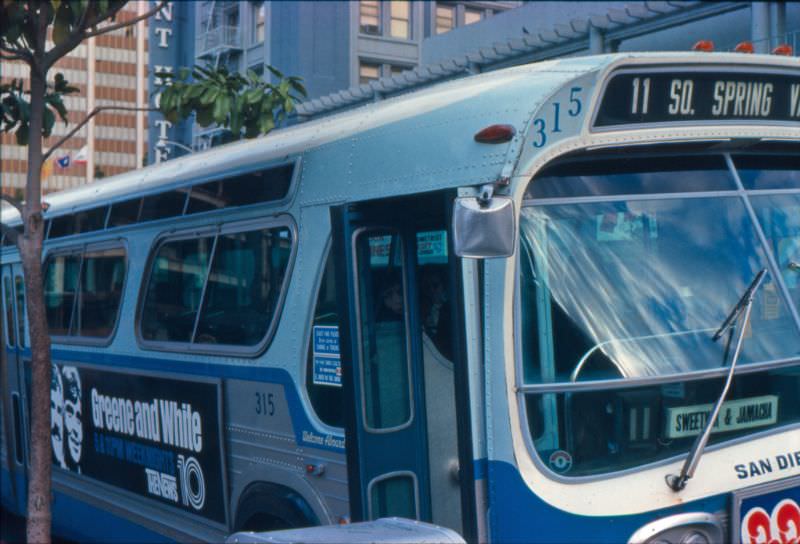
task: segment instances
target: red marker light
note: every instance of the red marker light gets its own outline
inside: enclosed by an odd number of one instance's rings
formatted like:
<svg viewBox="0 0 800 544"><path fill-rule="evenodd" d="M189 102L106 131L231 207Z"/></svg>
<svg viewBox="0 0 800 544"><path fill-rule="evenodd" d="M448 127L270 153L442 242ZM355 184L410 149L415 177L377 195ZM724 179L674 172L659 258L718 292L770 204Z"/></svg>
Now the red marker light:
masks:
<svg viewBox="0 0 800 544"><path fill-rule="evenodd" d="M516 132L513 126L505 124L497 124L486 127L474 135L474 140L479 143L485 143L494 144L507 142L514 138Z"/></svg>
<svg viewBox="0 0 800 544"><path fill-rule="evenodd" d="M708 52L713 52L714 48L714 43L710 40L701 40L696 42L692 48L693 51Z"/></svg>
<svg viewBox="0 0 800 544"><path fill-rule="evenodd" d="M745 41L740 43L735 47L734 51L740 53L752 54L755 52L754 47L752 42L748 41Z"/></svg>
<svg viewBox="0 0 800 544"><path fill-rule="evenodd" d="M777 46L772 50L772 54L776 55L789 56L793 56L793 47L787 44L782 44Z"/></svg>

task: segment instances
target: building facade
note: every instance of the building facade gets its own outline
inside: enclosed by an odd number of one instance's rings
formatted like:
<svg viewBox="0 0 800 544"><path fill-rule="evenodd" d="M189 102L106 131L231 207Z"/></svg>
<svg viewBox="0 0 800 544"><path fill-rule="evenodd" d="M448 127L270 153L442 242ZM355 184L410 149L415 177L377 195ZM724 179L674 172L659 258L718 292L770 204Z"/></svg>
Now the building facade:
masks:
<svg viewBox="0 0 800 544"><path fill-rule="evenodd" d="M64 98L64 102L69 114L69 126L58 120L51 135L44 143L45 150L65 135L94 107L107 106L135 108L145 91L137 72L137 66L143 68L147 63L146 23L141 23L99 36L79 46L59 62L50 72L51 79L59 72L80 91ZM108 111L95 116L93 122L83 128L60 148L43 168L43 192L50 192L73 187L98 178L114 175L142 166L145 160L144 153L146 137L142 129L146 114L139 114L139 130L137 130L137 113L129 111ZM26 182L28 169L27 146L17 146L15 134L0 134L0 178L3 194L21 196ZM1 80L21 79L27 89L29 77L27 65L18 61L3 61L0 73ZM147 3L129 2L117 16L117 21L133 19ZM62 158L61 165L54 160Z"/></svg>
<svg viewBox="0 0 800 544"><path fill-rule="evenodd" d="M796 57L800 43L800 2L711 2L689 1L647 2L577 2L527 2L514 10L499 14L478 24L465 26L440 35L434 34L422 41L420 67L402 74L382 78L310 100L298 107L301 119L307 120L407 92L431 84L476 73L555 58L629 51L688 51L700 40L714 42L716 51L733 51L740 42L751 42L756 53L768 53L778 44L788 44Z"/></svg>
<svg viewBox="0 0 800 544"><path fill-rule="evenodd" d="M287 74L302 77L310 98L325 96L356 85L399 74L418 67L422 58L422 45L429 36L445 33L458 27L477 23L523 4L518 1L488 2L484 1L412 2L405 0L386 2L375 0L316 2L269 2L204 0L195 4L195 31L193 41L196 64L226 65L229 69L244 71L250 69L260 74L265 74L264 64L268 64ZM196 130L192 144L196 149L212 145L219 139L220 130ZM184 47L190 44L192 40L184 40Z"/></svg>

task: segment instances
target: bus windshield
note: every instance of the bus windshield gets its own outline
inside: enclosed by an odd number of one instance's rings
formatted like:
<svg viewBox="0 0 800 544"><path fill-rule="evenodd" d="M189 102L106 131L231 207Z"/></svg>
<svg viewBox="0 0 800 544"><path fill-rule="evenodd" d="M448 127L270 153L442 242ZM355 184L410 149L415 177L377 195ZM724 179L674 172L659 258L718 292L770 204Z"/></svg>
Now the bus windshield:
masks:
<svg viewBox="0 0 800 544"><path fill-rule="evenodd" d="M600 389L616 382L616 393L603 396L598 411L618 411L613 405L623 394L618 380L633 379L632 384L650 384L720 375L731 360L727 334L715 342L712 337L759 270L769 270L755 300L740 359L742 370L752 364L791 369L796 377L800 356L800 171L794 158L719 156L629 159L619 166L610 161L594 160L552 168L530 182L520 220L520 266L522 382L544 392L549 384L568 389L570 384L595 381ZM658 447L678 436L665 429L670 414L662 401L671 394L663 386L650 393L640 390L639 402L648 408L646 428L658 453L650 452L656 459L672 448ZM691 407L713 402L713 386L702 394L687 384L676 403ZM588 397L569 392L570 398L552 403L552 425ZM564 441L578 441L576 436L557 436L553 426L548 441L539 436L544 450L564 448ZM531 415L530 426L547 426L547 403L540 397ZM780 415L795 421L800 411L797 399L782 398ZM734 388L733 399L770 396L776 391L768 384L750 394ZM614 443L613 436L602 436L597 443ZM567 422L557 429L576 432ZM779 424L778 418L771 417L768 424ZM617 463L600 468L623 468ZM644 411L637 416L643 426ZM598 423L595 434L605 428Z"/></svg>

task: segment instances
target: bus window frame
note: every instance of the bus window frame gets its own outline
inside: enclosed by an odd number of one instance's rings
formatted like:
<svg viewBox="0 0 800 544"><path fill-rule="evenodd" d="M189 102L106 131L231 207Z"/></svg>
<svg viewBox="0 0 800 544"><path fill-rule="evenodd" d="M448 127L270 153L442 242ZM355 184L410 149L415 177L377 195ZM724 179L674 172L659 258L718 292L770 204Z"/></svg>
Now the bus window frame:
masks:
<svg viewBox="0 0 800 544"><path fill-rule="evenodd" d="M142 273L134 321L134 334L137 344L141 349L150 351L250 358L259 357L269 348L277 330L289 289L298 249L298 230L295 220L289 213L282 212L274 215L253 220L234 220L185 229L163 232L154 237ZM150 281L153 261L161 248L165 243L195 238L201 236L211 236L213 241L201 297L195 319L196 324L202 309L208 281L208 273L213 263L217 240L221 235L245 232L251 232L285 226L289 231L291 239L291 251L279 294L264 337L257 343L251 346L206 343L169 341L161 340L148 340L143 338L141 329L143 312Z"/></svg>
<svg viewBox="0 0 800 544"><path fill-rule="evenodd" d="M64 255L80 255L81 261L79 275L80 281L83 270L83 261L87 252L99 250L120 248L124 251L125 263L125 273L118 307L114 323L110 334L104 338L75 335L50 335L53 344L80 345L99 347L106 347L112 344L116 336L120 324L123 305L130 275L130 263L127 239L122 238L64 246L46 250L43 259L43 276L46 276L48 260L52 257ZM72 330L72 324L80 299L80 289L79 289L70 320L70 333Z"/></svg>
<svg viewBox="0 0 800 544"><path fill-rule="evenodd" d="M530 419L525 406L530 395L559 394L565 393L635 388L686 381L697 381L724 377L729 368L688 372L653 377L635 378L620 378L575 382L525 383L522 341L522 252L518 250L513 259L514 276L513 303L513 344L514 348L513 375L514 390L507 397L513 396L516 407L518 428L528 457L539 472L548 479L563 484L579 484L607 480L669 465L685 457L686 452L621 469L580 476L569 476L557 473L548 466L534 443L535 438L530 430ZM750 214L750 197L765 194L797 193L797 189L762 190L744 188L731 158L735 153L731 150L701 150L699 154L717 154L723 156L727 169L737 184L733 189L724 191L657 193L652 194L622 193L612 195L529 199L521 198L519 206L519 212L526 207L626 200L656 200L728 197L741 200L757 232L762 232L762 227L756 216ZM749 434L708 445L705 451L716 451L795 428L799 425L790 423L761 430L755 429ZM736 376L779 369L798 365L798 358L785 358L744 365L736 370ZM568 152L550 158L535 169L528 177L525 188L547 167L564 158ZM759 241L766 252L765 256L771 276L777 278L770 251L759 235ZM517 248L521 247L519 221L517 227ZM768 155L765 151L757 155Z"/></svg>

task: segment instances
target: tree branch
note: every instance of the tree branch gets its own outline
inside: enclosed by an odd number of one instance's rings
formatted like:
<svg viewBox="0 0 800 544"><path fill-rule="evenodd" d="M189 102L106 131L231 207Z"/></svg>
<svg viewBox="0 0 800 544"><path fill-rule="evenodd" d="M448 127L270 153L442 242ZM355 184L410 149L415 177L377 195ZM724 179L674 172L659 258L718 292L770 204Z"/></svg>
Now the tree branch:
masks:
<svg viewBox="0 0 800 544"><path fill-rule="evenodd" d="M7 61L20 60L25 60L25 57L21 55L17 54L11 55L7 55L0 53L0 59Z"/></svg>
<svg viewBox="0 0 800 544"><path fill-rule="evenodd" d="M147 107L143 108L115 106L101 106L95 108L79 123L68 133L56 142L42 157L42 165L49 158L54 151L60 147L84 126L88 123L88 121L98 114L104 111L130 111L134 112L147 111L158 111L158 108L151 108Z"/></svg>
<svg viewBox="0 0 800 544"><path fill-rule="evenodd" d="M33 56L30 52L23 49L16 48L0 45L0 51L7 53L9 55L2 55L3 60L23 60L30 64L33 60Z"/></svg>
<svg viewBox="0 0 800 544"><path fill-rule="evenodd" d="M89 38L105 34L134 24L140 21L148 18L154 15L167 5L168 0L162 0L159 4L149 11L143 14L137 16L132 19L100 28L96 29L85 34L84 38Z"/></svg>
<svg viewBox="0 0 800 544"><path fill-rule="evenodd" d="M11 197L5 194L0 195L0 200L5 201L15 208L19 213L22 217L23 211L22 204L18 200Z"/></svg>
<svg viewBox="0 0 800 544"><path fill-rule="evenodd" d="M15 229L4 224L0 223L0 231L16 245L18 245L18 241L20 233Z"/></svg>

